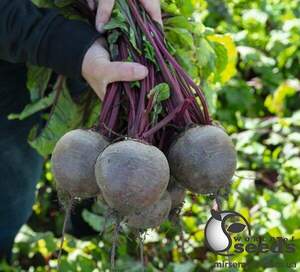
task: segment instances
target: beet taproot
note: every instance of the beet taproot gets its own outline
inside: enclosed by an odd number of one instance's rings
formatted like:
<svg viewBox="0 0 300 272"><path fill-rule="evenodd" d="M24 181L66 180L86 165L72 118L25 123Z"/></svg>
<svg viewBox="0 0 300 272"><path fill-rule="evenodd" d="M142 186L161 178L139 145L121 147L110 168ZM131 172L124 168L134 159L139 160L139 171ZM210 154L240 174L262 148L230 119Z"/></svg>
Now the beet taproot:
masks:
<svg viewBox="0 0 300 272"><path fill-rule="evenodd" d="M143 209L158 201L166 190L170 177L170 172L168 162L164 154L157 148L148 144L133 140L126 140L108 146L99 157L96 164L95 171L96 179L105 200L110 207L124 216Z"/></svg>
<svg viewBox="0 0 300 272"><path fill-rule="evenodd" d="M69 132L62 137L57 143L52 156L52 168L55 179L56 180L58 189L69 194L68 195L73 198L86 198L93 197L101 193L95 177L94 168L97 159L99 155L109 143L107 142L105 138L98 133L90 130L77 129Z"/></svg>
<svg viewBox="0 0 300 272"><path fill-rule="evenodd" d="M179 136L168 152L168 158L172 175L186 188L195 193L210 194L215 193L220 189L229 185L236 169L236 165L237 161L236 154L233 144L229 136L221 129L215 126L198 126L189 129Z"/></svg>
<svg viewBox="0 0 300 272"><path fill-rule="evenodd" d="M169 214L171 210L172 202L169 192L165 192L161 199L156 202L152 205L146 208L142 211L141 212L137 212L127 217L127 225L132 228L139 229L144 229L155 228L159 226L166 220L167 220Z"/></svg>

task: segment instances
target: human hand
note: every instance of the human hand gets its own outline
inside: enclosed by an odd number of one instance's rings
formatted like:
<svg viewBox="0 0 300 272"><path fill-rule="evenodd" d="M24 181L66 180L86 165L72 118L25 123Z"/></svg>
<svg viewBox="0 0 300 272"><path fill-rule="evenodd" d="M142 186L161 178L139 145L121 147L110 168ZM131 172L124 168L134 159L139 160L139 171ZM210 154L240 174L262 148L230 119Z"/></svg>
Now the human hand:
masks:
<svg viewBox="0 0 300 272"><path fill-rule="evenodd" d="M111 15L115 2L115 0L87 0L89 7L93 10L97 10L96 22L95 22L97 30L102 33L104 31L104 27L106 23L110 20ZM162 25L163 24L162 19L160 4L160 0L139 0L145 9L153 19Z"/></svg>
<svg viewBox="0 0 300 272"><path fill-rule="evenodd" d="M144 66L140 64L136 63L122 62L114 62L110 61L109 54L105 48L105 43L104 39L100 38L93 44L87 52L84 58L82 66L82 75L92 88L101 100L103 100L105 95L108 84L115 82L122 81L132 81L141 80L145 78L148 74L148 69Z"/></svg>

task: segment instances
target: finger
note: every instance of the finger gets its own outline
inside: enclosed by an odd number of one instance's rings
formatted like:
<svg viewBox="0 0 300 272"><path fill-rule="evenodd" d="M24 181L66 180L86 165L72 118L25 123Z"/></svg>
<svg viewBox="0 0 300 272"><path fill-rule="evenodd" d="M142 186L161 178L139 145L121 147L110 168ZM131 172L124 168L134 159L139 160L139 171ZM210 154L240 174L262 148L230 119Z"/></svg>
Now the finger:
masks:
<svg viewBox="0 0 300 272"><path fill-rule="evenodd" d="M102 45L102 48L106 50L107 51L108 51L108 47L109 48L107 40L104 38L102 37L97 40L100 45L101 47Z"/></svg>
<svg viewBox="0 0 300 272"><path fill-rule="evenodd" d="M105 24L110 20L111 14L114 6L115 0L100 0L98 6L96 18L96 29L101 33L103 33L104 29L103 29Z"/></svg>
<svg viewBox="0 0 300 272"><path fill-rule="evenodd" d="M96 9L96 5L95 0L87 0L88 5L91 10L95 10Z"/></svg>
<svg viewBox="0 0 300 272"><path fill-rule="evenodd" d="M124 81L128 82L132 81L141 80L145 78L148 74L148 69L144 66L140 64L136 63L122 62L111 62L111 63L107 65L106 72L108 82L111 83L120 81Z"/></svg>
<svg viewBox="0 0 300 272"><path fill-rule="evenodd" d="M139 0L144 7L145 9L149 14L152 18L152 19L156 21L162 25L163 25L162 16L161 11L160 0Z"/></svg>
<svg viewBox="0 0 300 272"><path fill-rule="evenodd" d="M104 100L107 89L107 85L100 85L102 86L98 86L98 87L95 91L97 95L100 99L102 101Z"/></svg>
<svg viewBox="0 0 300 272"><path fill-rule="evenodd" d="M104 99L106 93L107 85L107 84L104 83L106 82L103 82L99 84L99 82L93 82L93 84L90 83L90 87L93 89L96 94L100 99L102 102Z"/></svg>

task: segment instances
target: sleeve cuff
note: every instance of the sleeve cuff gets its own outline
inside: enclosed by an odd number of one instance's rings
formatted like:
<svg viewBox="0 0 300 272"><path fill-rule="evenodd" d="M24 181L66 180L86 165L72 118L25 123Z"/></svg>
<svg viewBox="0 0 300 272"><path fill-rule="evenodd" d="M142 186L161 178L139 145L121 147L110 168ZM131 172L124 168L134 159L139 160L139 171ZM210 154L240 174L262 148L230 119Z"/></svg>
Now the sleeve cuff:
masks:
<svg viewBox="0 0 300 272"><path fill-rule="evenodd" d="M64 75L70 78L81 78L82 65L83 59L87 51L96 40L101 37L101 34L96 31L92 26L84 22L76 20L68 20L61 16L57 16L52 23L40 44L37 57L37 64L43 66L53 69L57 73Z"/></svg>

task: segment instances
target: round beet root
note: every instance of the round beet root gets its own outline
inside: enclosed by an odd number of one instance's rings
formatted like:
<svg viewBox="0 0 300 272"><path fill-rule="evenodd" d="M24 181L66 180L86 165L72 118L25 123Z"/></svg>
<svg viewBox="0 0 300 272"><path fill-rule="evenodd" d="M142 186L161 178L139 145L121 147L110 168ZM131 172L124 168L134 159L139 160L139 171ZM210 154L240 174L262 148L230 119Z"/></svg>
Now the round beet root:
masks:
<svg viewBox="0 0 300 272"><path fill-rule="evenodd" d="M214 193L219 189L226 186L230 183L236 169L236 162L237 164L236 153L233 144L229 136L220 128L213 126L200 126L189 129L181 135L171 147L169 151L168 158L172 175L185 187L195 193L209 194Z"/></svg>
<svg viewBox="0 0 300 272"><path fill-rule="evenodd" d="M113 144L106 148L98 158L95 169L96 178L105 200L110 207L121 214L126 215L143 209L158 201L166 190L170 176L170 172L168 162L165 156L160 150L153 146L132 140L128 140Z"/></svg>
<svg viewBox="0 0 300 272"><path fill-rule="evenodd" d="M172 209L175 209L181 206L185 198L186 194L186 190L171 176L169 184L167 189L170 195L172 202Z"/></svg>
<svg viewBox="0 0 300 272"><path fill-rule="evenodd" d="M144 229L155 228L162 224L168 217L169 214L171 210L172 201L169 193L165 192L163 196L160 200L156 202L152 205L144 209L143 211L134 213L134 214L127 217L127 222L128 226L137 229Z"/></svg>
<svg viewBox="0 0 300 272"><path fill-rule="evenodd" d="M99 155L109 143L98 133L93 131L78 129L65 134L57 143L52 156L52 169L57 183L58 189L68 193L72 197L86 198L93 197L100 193L100 190L95 179L94 166Z"/></svg>

